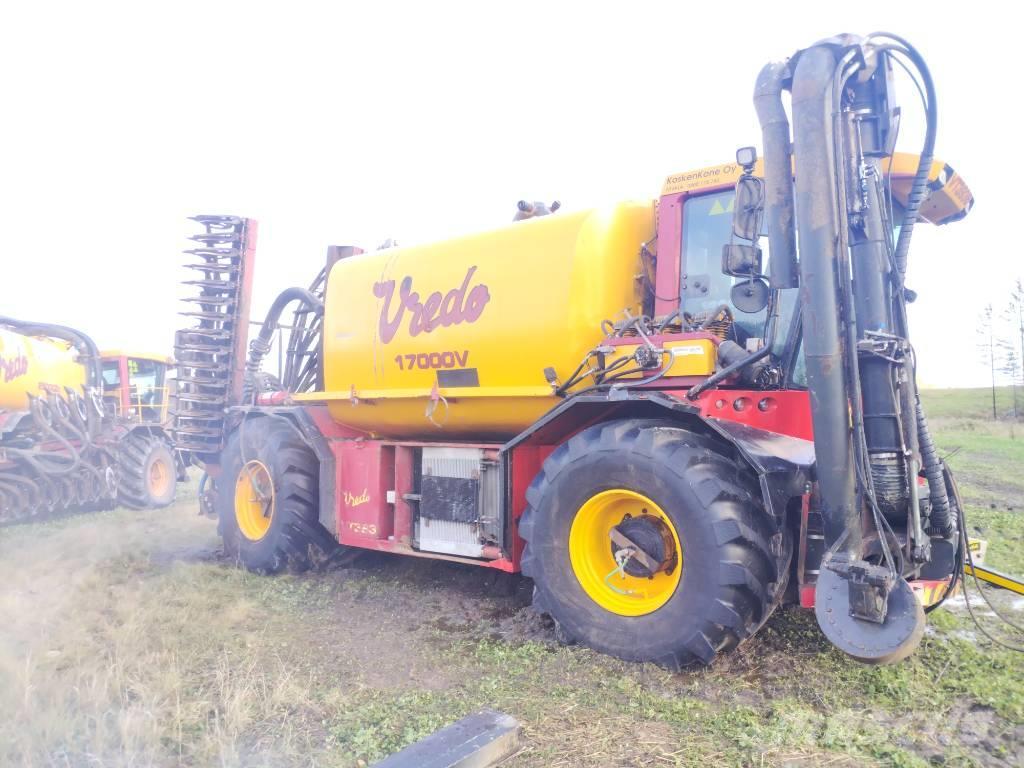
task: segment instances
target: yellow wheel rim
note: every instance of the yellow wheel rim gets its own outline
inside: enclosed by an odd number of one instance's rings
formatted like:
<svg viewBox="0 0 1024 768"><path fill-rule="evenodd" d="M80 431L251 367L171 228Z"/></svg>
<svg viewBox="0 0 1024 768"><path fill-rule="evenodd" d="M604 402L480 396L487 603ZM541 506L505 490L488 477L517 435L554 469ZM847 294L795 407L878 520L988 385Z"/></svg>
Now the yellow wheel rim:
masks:
<svg viewBox="0 0 1024 768"><path fill-rule="evenodd" d="M170 470L165 461L161 458L156 458L150 466L149 475L149 486L151 495L159 498L164 496L169 489L171 475Z"/></svg>
<svg viewBox="0 0 1024 768"><path fill-rule="evenodd" d="M674 525L662 509L644 495L625 489L613 489L596 494L585 502L576 513L569 535L569 555L573 572L587 595L597 604L609 612L624 616L640 616L656 611L670 599L679 585L683 562L682 548ZM662 570L649 577L631 575L622 571L613 553L611 531L626 519L648 516L661 522L670 532L676 558L671 571Z"/></svg>
<svg viewBox="0 0 1024 768"><path fill-rule="evenodd" d="M275 498L272 478L268 468L259 460L251 460L243 466L237 477L234 499L236 521L241 532L248 540L257 541L263 538L269 530L274 509Z"/></svg>

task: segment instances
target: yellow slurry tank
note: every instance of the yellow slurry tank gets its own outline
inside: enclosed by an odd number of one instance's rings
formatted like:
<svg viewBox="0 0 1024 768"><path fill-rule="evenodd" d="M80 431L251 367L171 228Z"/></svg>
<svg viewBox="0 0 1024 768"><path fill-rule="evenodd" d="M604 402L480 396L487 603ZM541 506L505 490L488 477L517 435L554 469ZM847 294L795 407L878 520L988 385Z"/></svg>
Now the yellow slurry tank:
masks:
<svg viewBox="0 0 1024 768"><path fill-rule="evenodd" d="M653 237L655 224L652 203L622 203L613 208L539 217L496 230L429 245L385 250L343 259L332 268L327 289L324 323L324 392L295 398L328 401L333 418L344 424L383 436L510 436L524 429L558 401L544 373L550 366L563 381L602 338L601 321L622 319L624 309L638 315L641 301L641 244Z"/></svg>
<svg viewBox="0 0 1024 768"><path fill-rule="evenodd" d="M63 394L64 387L68 387L81 394L85 381L85 368L77 362L77 352L64 342L47 338L26 336L8 329L0 328L0 410L22 411L29 409L29 394L39 395L44 387L55 387Z"/></svg>

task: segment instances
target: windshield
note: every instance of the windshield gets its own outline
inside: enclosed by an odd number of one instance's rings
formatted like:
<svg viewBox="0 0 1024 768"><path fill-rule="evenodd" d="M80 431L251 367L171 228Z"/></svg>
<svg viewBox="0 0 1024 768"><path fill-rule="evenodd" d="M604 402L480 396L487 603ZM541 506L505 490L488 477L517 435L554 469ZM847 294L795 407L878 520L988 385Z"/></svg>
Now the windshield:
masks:
<svg viewBox="0 0 1024 768"><path fill-rule="evenodd" d="M130 400L133 406L141 409L142 417L157 418L165 401L165 375L167 366L163 363L151 360L130 358L128 362L130 393Z"/></svg>

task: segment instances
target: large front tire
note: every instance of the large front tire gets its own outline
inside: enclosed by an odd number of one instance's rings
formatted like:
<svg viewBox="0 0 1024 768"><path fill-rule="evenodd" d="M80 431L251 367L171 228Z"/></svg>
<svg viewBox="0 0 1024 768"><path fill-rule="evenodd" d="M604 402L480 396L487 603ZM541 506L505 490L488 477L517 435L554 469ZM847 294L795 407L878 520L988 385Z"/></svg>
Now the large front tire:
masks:
<svg viewBox="0 0 1024 768"><path fill-rule="evenodd" d="M222 454L222 474L217 478L216 509L225 552L250 570L261 573L275 573L287 568L300 571L326 561L339 545L318 520L319 466L317 458L291 425L280 418L260 417L247 420L232 434Z"/></svg>
<svg viewBox="0 0 1024 768"><path fill-rule="evenodd" d="M527 493L528 506L518 528L527 543L521 570L535 581L535 605L555 620L560 637L627 660L655 662L673 669L697 663L710 664L720 652L733 648L751 636L774 610L785 583L790 549L762 507L756 476L715 441L664 421L624 420L592 426L553 451ZM612 527L640 542L650 561L660 560L664 567L653 575L627 560L625 570L617 570Z"/></svg>

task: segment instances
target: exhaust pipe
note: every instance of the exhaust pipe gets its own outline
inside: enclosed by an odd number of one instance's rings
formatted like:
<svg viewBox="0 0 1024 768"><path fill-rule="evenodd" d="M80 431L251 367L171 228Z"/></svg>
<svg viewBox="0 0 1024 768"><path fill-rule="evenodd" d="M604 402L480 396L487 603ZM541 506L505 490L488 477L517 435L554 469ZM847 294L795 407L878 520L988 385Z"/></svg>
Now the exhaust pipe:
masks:
<svg viewBox="0 0 1024 768"><path fill-rule="evenodd" d="M795 213L799 223L799 267L804 349L816 455L815 469L828 552L820 569L815 594L817 620L826 637L843 651L866 663L894 662L914 651L923 633L924 612L898 567L884 525L873 473L890 483L884 492L905 510L916 506L916 484L902 461L905 446L912 455L917 446L903 438L916 427L914 414L896 404L894 362L862 346L879 339L903 343L892 327L891 298L881 204L872 187L882 149L873 138L862 138L856 120L881 120L887 113L887 82L872 81L886 73L869 68L879 62L857 37L844 36L824 41L798 53L792 61L792 94ZM771 64L762 71L754 96L765 137L765 169L780 174L790 165L773 90L782 77ZM775 190L773 222L780 241L786 228L784 186ZM854 104L841 103L852 87L858 92ZM901 464L896 477L887 462L894 455ZM881 561L867 559L882 552Z"/></svg>
<svg viewBox="0 0 1024 768"><path fill-rule="evenodd" d="M800 224L800 296L803 308L803 339L816 454L816 467L827 546L845 552L851 561L861 558L862 532L860 512L855 503L854 468L846 368L842 350L838 291L838 269L841 259L837 234L842 223L836 205L838 184L835 172L835 147L830 119L838 107L833 104L833 80L838 63L832 46L819 45L799 53L792 84L792 99L796 179L799 192L795 210ZM774 161L779 166L789 158Z"/></svg>
<svg viewBox="0 0 1024 768"><path fill-rule="evenodd" d="M776 62L765 65L759 75L754 90L754 103L761 127L764 158L765 204L765 222L767 226L771 258L769 262L769 284L772 289L796 288L798 284L792 160L790 132L790 125L782 98L784 83L789 75L788 62Z"/></svg>

